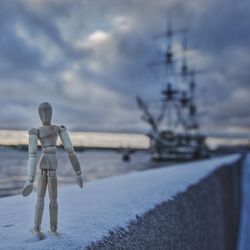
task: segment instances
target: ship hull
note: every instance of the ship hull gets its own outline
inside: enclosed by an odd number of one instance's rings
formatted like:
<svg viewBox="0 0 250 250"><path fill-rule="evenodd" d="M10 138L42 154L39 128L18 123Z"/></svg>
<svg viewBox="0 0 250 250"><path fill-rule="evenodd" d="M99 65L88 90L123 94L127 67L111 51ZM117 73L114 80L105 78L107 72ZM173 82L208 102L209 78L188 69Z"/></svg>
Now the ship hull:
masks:
<svg viewBox="0 0 250 250"><path fill-rule="evenodd" d="M205 142L205 137L200 135L180 134L176 134L171 131L162 131L156 139L152 143L153 153L152 160L157 161L186 161L198 159L209 158L209 152Z"/></svg>

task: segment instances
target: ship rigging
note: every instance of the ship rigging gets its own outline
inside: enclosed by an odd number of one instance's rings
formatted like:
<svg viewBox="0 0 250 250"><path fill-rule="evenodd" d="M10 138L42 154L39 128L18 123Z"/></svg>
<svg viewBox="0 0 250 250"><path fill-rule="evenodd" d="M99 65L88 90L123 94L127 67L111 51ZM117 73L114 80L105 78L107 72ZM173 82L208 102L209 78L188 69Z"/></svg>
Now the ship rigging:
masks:
<svg viewBox="0 0 250 250"><path fill-rule="evenodd" d="M203 158L208 156L208 152L204 136L200 135L198 131L199 127L197 116L197 108L195 92L196 90L196 83L195 78L196 74L204 73L201 71L197 71L189 69L187 54L188 47L187 42L187 34L189 29L185 28L176 30L172 29L171 23L169 24L165 33L154 36L154 40L163 39L166 43L163 60L156 62L152 62L147 65L150 67L163 67L165 75L164 76L163 88L161 91L160 106L158 116L153 115L149 108L149 102L144 101L140 96L137 96L137 103L139 107L143 112L142 119L150 125L151 130L148 134L151 140L151 147L154 160L189 160L199 158ZM173 48L173 37L180 36L183 38L182 43L182 57L176 57Z"/></svg>

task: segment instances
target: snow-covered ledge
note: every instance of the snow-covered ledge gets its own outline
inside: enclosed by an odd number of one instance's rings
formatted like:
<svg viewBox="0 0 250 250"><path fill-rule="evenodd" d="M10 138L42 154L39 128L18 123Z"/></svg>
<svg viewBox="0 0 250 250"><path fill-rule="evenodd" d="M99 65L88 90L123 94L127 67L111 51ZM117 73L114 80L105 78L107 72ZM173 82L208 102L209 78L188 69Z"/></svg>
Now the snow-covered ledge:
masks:
<svg viewBox="0 0 250 250"><path fill-rule="evenodd" d="M202 224L206 217L216 218L224 215L222 210L215 214L212 207L219 207L220 198L217 197L221 189L217 191L213 189L223 185L224 174L220 174L214 179L207 183L201 184L215 174L217 170L224 169L230 171L231 167L220 167L237 165L241 155L232 155L223 157L183 164L171 167L166 167L109 178L93 182L87 183L82 191L76 185L71 187L62 187L59 191L59 236L51 235L46 231L49 227L48 214L48 200L46 201L44 218L42 227L45 231L46 238L38 242L31 233L33 222L35 199L35 193L26 198L19 196L0 199L0 249L83 249L87 247L91 249L113 249L120 249L115 246L116 240L121 241L126 238L126 244L124 249L150 249L149 245L143 247L144 239L152 237L157 234L157 220L154 221L154 210L160 219L159 227L164 227L164 220L169 217L168 224L187 224L189 228L178 228L176 234L181 234L181 230L192 232L198 224ZM211 206L210 215L205 212L200 214L189 223L184 222L190 219L185 215L200 205L202 212L203 206L203 196ZM144 221L153 227L149 235L142 231ZM183 235L183 241L178 239L181 248L169 248L171 249L192 249L185 246L187 240ZM135 234L139 232L136 242L129 234L129 230L134 230ZM200 239L202 243L206 237L206 231L204 231L204 237ZM169 245L174 244L169 237ZM196 197L191 191L198 192ZM158 234L158 239L165 238ZM214 200L211 193L218 198ZM158 249L165 245L159 244ZM232 182L233 175L229 174ZM155 245L153 237L151 243ZM206 249L198 247L193 249ZM205 230L207 225L203 225ZM134 240L129 243L129 239Z"/></svg>

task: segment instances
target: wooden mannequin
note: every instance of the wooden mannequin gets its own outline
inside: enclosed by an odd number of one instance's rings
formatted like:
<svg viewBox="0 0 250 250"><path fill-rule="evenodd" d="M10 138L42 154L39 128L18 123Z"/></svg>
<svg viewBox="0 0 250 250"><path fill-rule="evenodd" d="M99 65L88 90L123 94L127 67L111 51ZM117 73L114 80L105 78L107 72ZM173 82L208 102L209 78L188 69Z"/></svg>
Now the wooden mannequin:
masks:
<svg viewBox="0 0 250 250"><path fill-rule="evenodd" d="M41 232L41 226L44 207L44 199L46 192L46 187L48 186L50 201L49 209L50 211L50 230L53 234L57 232L58 216L57 191L57 178L56 174L57 164L57 159L56 155L57 147L57 138L60 137L65 149L68 153L69 158L76 175L76 180L81 189L83 185L81 167L66 129L64 126L51 125L52 113L52 106L48 103L42 103L39 107L39 115L43 125L37 129L35 128L29 130L29 146L28 153L29 151L28 168L28 177L22 193L24 197L27 196L33 191L33 183L35 178L36 172L37 158L38 140L40 141L42 148L42 152L39 163L40 170L38 179L37 194L37 199L35 211L34 226L34 231L39 238L43 238L43 234Z"/></svg>

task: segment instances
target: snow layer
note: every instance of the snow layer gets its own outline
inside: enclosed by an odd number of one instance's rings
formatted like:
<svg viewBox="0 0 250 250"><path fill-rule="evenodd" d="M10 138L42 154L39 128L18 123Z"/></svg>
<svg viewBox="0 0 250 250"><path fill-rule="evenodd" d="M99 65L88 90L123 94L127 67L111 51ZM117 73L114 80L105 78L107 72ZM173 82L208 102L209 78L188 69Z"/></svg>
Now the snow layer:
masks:
<svg viewBox="0 0 250 250"><path fill-rule="evenodd" d="M31 231L34 213L35 197L35 193L26 198L18 196L0 199L0 249L76 249L83 248L90 243L101 239L108 234L109 230L114 230L119 227L126 228L129 223L136 218L136 215L142 215L149 210L155 207L156 205L173 198L177 194L186 190L190 185L195 184L210 174L222 165L232 163L238 160L241 155L233 155L209 160L199 161L191 163L133 173L126 175L109 178L94 182L87 183L82 191L76 186L68 187L64 187L59 190L59 236L51 235L45 231L46 237L43 241L37 241ZM48 204L48 199L44 216L43 227L46 231L49 227Z"/></svg>
<svg viewBox="0 0 250 250"><path fill-rule="evenodd" d="M250 249L250 198L249 200L250 192L250 155L248 155L245 160L242 175L243 180L242 183L242 203L241 222L239 238L238 250L246 250Z"/></svg>

